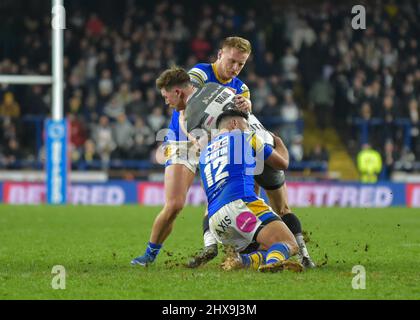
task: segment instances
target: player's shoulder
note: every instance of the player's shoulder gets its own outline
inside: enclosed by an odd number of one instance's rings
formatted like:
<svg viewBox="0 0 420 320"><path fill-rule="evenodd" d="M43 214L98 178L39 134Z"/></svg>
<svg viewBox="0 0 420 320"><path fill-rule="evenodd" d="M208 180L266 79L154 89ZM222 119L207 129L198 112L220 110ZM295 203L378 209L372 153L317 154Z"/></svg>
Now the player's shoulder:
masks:
<svg viewBox="0 0 420 320"><path fill-rule="evenodd" d="M264 141L255 133L257 132L245 132L244 134L249 146L250 146L256 151L260 151L264 146Z"/></svg>
<svg viewBox="0 0 420 320"><path fill-rule="evenodd" d="M196 69L202 70L203 71L207 71L212 69L212 67L210 63L199 63L195 65L191 68L191 70L189 71Z"/></svg>
<svg viewBox="0 0 420 320"><path fill-rule="evenodd" d="M205 84L209 79L211 76L212 69L211 64L205 63L200 63L198 64L197 64L188 71L189 74L192 81L197 83L201 85Z"/></svg>
<svg viewBox="0 0 420 320"><path fill-rule="evenodd" d="M207 80L212 71L212 67L211 64L207 63L198 63L189 70L189 73L192 74L196 73L201 76L203 77L205 76Z"/></svg>

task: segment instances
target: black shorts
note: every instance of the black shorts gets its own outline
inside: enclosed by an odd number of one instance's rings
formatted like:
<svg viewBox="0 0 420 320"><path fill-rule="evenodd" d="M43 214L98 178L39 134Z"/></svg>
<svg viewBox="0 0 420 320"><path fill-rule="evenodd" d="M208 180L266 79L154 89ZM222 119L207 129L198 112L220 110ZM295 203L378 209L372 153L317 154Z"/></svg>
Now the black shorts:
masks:
<svg viewBox="0 0 420 320"><path fill-rule="evenodd" d="M274 190L279 188L282 187L285 182L285 175L283 170L277 170L265 164L263 172L259 175L254 176L256 182L263 188L267 190Z"/></svg>

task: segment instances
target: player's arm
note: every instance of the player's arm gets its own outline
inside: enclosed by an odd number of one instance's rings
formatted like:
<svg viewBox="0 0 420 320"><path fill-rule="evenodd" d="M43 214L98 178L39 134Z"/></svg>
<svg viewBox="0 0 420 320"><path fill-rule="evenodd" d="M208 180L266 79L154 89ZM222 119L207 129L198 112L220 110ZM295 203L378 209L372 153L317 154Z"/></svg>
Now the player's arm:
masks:
<svg viewBox="0 0 420 320"><path fill-rule="evenodd" d="M275 145L274 149L271 145L264 143L254 132L248 138L254 151L256 155L257 159L263 159L265 163L271 166L272 168L280 170L287 170L289 163L289 155L287 149L284 144L280 138L273 135ZM259 158L262 156L264 158Z"/></svg>
<svg viewBox="0 0 420 320"><path fill-rule="evenodd" d="M179 124L181 129L188 139L188 140L193 142L195 144L197 143L197 139L192 135L190 133L189 134L186 126L185 117L185 110L181 110L180 112L179 119Z"/></svg>
<svg viewBox="0 0 420 320"><path fill-rule="evenodd" d="M281 138L272 134L272 135L274 139L275 146L272 153L271 154L265 161L266 163L275 169L281 170L285 170L288 168L289 164L289 155L288 151Z"/></svg>

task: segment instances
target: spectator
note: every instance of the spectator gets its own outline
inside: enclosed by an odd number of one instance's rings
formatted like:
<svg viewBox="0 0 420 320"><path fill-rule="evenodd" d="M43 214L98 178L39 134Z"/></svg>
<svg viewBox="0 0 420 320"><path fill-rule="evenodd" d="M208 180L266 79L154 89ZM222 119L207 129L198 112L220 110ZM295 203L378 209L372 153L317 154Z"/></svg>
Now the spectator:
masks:
<svg viewBox="0 0 420 320"><path fill-rule="evenodd" d="M207 40L205 35L205 31L199 30L194 38L191 42L191 49L196 58L200 61L204 61L208 60L208 55L211 49L211 45L210 44Z"/></svg>
<svg viewBox="0 0 420 320"><path fill-rule="evenodd" d="M135 130L134 135L134 142L135 140L134 149L134 159L147 159L150 153L155 142L155 135L153 131L149 128L141 117L136 117L135 125L134 130Z"/></svg>
<svg viewBox="0 0 420 320"><path fill-rule="evenodd" d="M289 148L290 152L290 156L293 161L300 162L302 161L304 156L303 144L303 137L300 135L295 135Z"/></svg>
<svg viewBox="0 0 420 320"><path fill-rule="evenodd" d="M258 76L268 78L276 75L280 75L281 73L281 69L279 65L275 62L274 54L270 51L268 51L264 54L264 58L262 62L259 66L257 70Z"/></svg>
<svg viewBox="0 0 420 320"><path fill-rule="evenodd" d="M117 118L117 122L114 124L113 131L113 136L116 143L116 148L111 155L111 158L116 159L131 159L131 150L134 144L134 133L135 133L133 125L129 121L124 113L120 113Z"/></svg>
<svg viewBox="0 0 420 320"><path fill-rule="evenodd" d="M15 101L14 94L11 92L6 92L3 97L3 101L0 106L0 116L5 117L9 117L12 119L16 119L20 116L20 112L21 112L19 104Z"/></svg>
<svg viewBox="0 0 420 320"><path fill-rule="evenodd" d="M114 142L112 129L109 123L108 116L102 115L99 120L99 124L93 127L92 133L93 131L92 137L94 142L96 146L96 149L102 162L109 163L110 159L112 153L116 147L116 143Z"/></svg>
<svg viewBox="0 0 420 320"><path fill-rule="evenodd" d="M388 95L384 97L383 104L383 108L381 113L381 117L384 121L383 136L383 138L388 139L395 139L395 135L397 127L395 121L398 116L397 108L396 107L393 99L391 95Z"/></svg>
<svg viewBox="0 0 420 320"><path fill-rule="evenodd" d="M371 148L370 144L364 144L361 151L357 154L357 165L361 178L361 183L375 183L378 181L378 177L382 170L382 160L381 156L379 152Z"/></svg>
<svg viewBox="0 0 420 320"><path fill-rule="evenodd" d="M82 94L81 90L76 90L73 95L70 99L69 104L69 112L75 115L79 114L80 110L81 112L82 102Z"/></svg>
<svg viewBox="0 0 420 320"><path fill-rule="evenodd" d="M24 105L28 107L24 110L22 110L22 112L28 115L45 115L49 113L49 108L45 102L44 100L42 88L40 85L35 85L28 88L30 92L29 93L24 101Z"/></svg>
<svg viewBox="0 0 420 320"><path fill-rule="evenodd" d="M360 115L362 119L366 121L370 121L372 118L372 111L371 104L367 101L365 101L361 106Z"/></svg>
<svg viewBox="0 0 420 320"><path fill-rule="evenodd" d="M108 69L104 69L101 74L101 78L99 79L98 86L99 94L102 101L106 101L111 95L113 91L114 87L113 82L111 78L111 71Z"/></svg>
<svg viewBox="0 0 420 320"><path fill-rule="evenodd" d="M166 122L166 120L164 116L163 115L163 111L161 107L155 107L152 112L152 114L147 117L147 120L148 124L152 130L156 133L161 129L162 129Z"/></svg>
<svg viewBox="0 0 420 320"><path fill-rule="evenodd" d="M268 118L279 117L281 113L281 109L276 96L272 94L271 94L267 97L265 106L262 109L260 113L261 116L270 119Z"/></svg>
<svg viewBox="0 0 420 320"><path fill-rule="evenodd" d="M143 94L141 90L135 90L132 94L132 99L125 107L126 114L130 117L134 117L137 116L142 117L146 117L148 114L147 106L143 99Z"/></svg>
<svg viewBox="0 0 420 320"><path fill-rule="evenodd" d="M87 169L97 168L95 162L99 161L100 157L96 151L95 147L95 143L90 139L89 139L85 141L83 148L82 154L80 159L82 162L82 166Z"/></svg>
<svg viewBox="0 0 420 320"><path fill-rule="evenodd" d="M119 104L124 106L131 102L132 100L132 95L130 91L130 88L128 83L124 82L125 83L121 83L121 84L118 91L114 96L116 100L117 100Z"/></svg>
<svg viewBox="0 0 420 320"><path fill-rule="evenodd" d="M79 149L83 146L87 138L87 131L84 123L81 117L68 112L67 117L69 122L70 130L70 142L74 147L75 149L80 151Z"/></svg>
<svg viewBox="0 0 420 320"><path fill-rule="evenodd" d="M289 89L293 88L293 85L297 79L297 68L299 61L297 57L296 57L294 53L293 48L289 47L286 50L285 56L282 59L283 74L286 81L286 85Z"/></svg>
<svg viewBox="0 0 420 320"><path fill-rule="evenodd" d="M384 160L384 179L386 180L390 180L395 164L396 161L398 156L393 142L392 140L388 140L385 142L383 158Z"/></svg>
<svg viewBox="0 0 420 320"><path fill-rule="evenodd" d="M83 114L84 114L85 119L91 123L96 123L98 120L99 116L99 112L97 96L92 91L88 93L88 95L85 100L85 106Z"/></svg>
<svg viewBox="0 0 420 320"><path fill-rule="evenodd" d="M253 112L257 114L261 113L264 106L266 102L267 98L272 92L270 87L266 79L255 76L257 82L252 94L253 107Z"/></svg>
<svg viewBox="0 0 420 320"><path fill-rule="evenodd" d="M105 27L102 21L96 14L92 14L86 24L86 29L87 33L89 36L98 37L102 35L105 29Z"/></svg>
<svg viewBox="0 0 420 320"><path fill-rule="evenodd" d="M328 152L324 146L320 143L316 143L312 150L311 151L308 156L308 160L311 161L328 162L329 160L329 156Z"/></svg>
<svg viewBox="0 0 420 320"><path fill-rule="evenodd" d="M19 137L18 137L16 125L12 122L10 118L4 118L2 122L1 123L2 127L0 131L1 143L1 145L5 146L8 144L9 140L14 139L19 141Z"/></svg>
<svg viewBox="0 0 420 320"><path fill-rule="evenodd" d="M415 156L413 152L407 147L403 147L400 157L396 162L394 167L396 171L397 170L401 171L412 172L414 168Z"/></svg>
<svg viewBox="0 0 420 320"><path fill-rule="evenodd" d="M373 114L377 116L380 114L381 104L381 98L380 94L381 86L380 82L378 80L374 80L370 85L366 87L365 94L365 102L368 102L371 107L372 113Z"/></svg>
<svg viewBox="0 0 420 320"><path fill-rule="evenodd" d="M294 136L298 134L297 122L300 116L299 114L299 110L293 98L293 92L287 91L284 96L284 101L281 107L281 117L284 122L281 128L281 136L284 140L285 144L288 145L292 142Z"/></svg>
<svg viewBox="0 0 420 320"><path fill-rule="evenodd" d="M109 102L109 103L105 105L104 112L104 114L110 118L110 119L114 120L118 119L119 116L123 114L125 115L125 110L123 102L119 100L117 96L113 96Z"/></svg>
<svg viewBox="0 0 420 320"><path fill-rule="evenodd" d="M4 151L3 163L6 168L9 169L15 169L19 168L18 161L22 159L23 158L23 154L20 148L19 143L16 139L12 138L8 142L6 147Z"/></svg>
<svg viewBox="0 0 420 320"><path fill-rule="evenodd" d="M368 126L369 140L384 143L383 139L392 138L395 146L403 145L411 138L412 142L410 151L417 157L419 152L417 111L404 112L412 125L411 130L404 130L399 121L401 107L415 104L410 100L420 97L420 73L418 40L414 31L418 29L419 13L413 0L390 5L398 9L391 16L387 5L366 5L367 13L372 12L374 18L363 33L352 31L347 8L335 3L308 7L284 6L279 3L272 3L272 12L277 14L269 33L265 32L266 18L259 7L251 8L247 5L225 4L211 6L198 4L196 10L187 10L186 4L165 1L140 9L130 3L123 15L110 12L109 8L101 8L101 14L91 14L89 7L69 4L69 23L71 27L65 36L65 90L66 112L71 110L90 124L95 123L107 105L107 111L113 111L112 98L122 101L113 116L117 117L123 111L130 116L140 115L149 124L153 122L154 130L167 121L171 111L168 107L163 110L163 122L158 112L152 116L155 108L162 105L154 86L155 75L173 63L187 67L201 61L207 61L214 47L224 36L241 33L253 43L253 53L241 78L250 87L254 113L258 115L262 111L267 114L275 110L267 107L274 99L269 95L274 94L281 107L285 89L303 89L302 94L295 90L297 109L308 97L314 107L321 127L329 125L327 117L334 111L334 124L341 135L346 136L351 118L363 114L366 119L373 119ZM48 33L41 33L42 21L47 21L49 17L27 18L23 12L24 30L15 29L14 36L25 40L0 52L0 74L50 74L50 65L45 54L48 50ZM21 114L45 115L49 113L51 93L37 85L28 90L14 90ZM14 135L23 127L25 132L17 138L25 152L35 144L27 140L34 130L18 116L14 116ZM321 75L336 85L331 92L327 83L321 90L309 90ZM131 103L137 89L145 96ZM314 96L324 96L323 103L313 104ZM2 86L0 97L10 89ZM380 119L394 119L390 122L380 124ZM194 17L194 12L202 12L199 17ZM396 148L399 159L402 151ZM150 9L154 14L145 14ZM9 135L5 130L0 135ZM366 101L370 107L362 105Z"/></svg>
<svg viewBox="0 0 420 320"><path fill-rule="evenodd" d="M311 89L309 94L309 98L310 102L313 107L315 114L317 118L317 122L321 129L325 129L327 126L331 125L331 116L333 112L332 108L334 104L334 93L333 88L327 78L322 77L313 85Z"/></svg>
<svg viewBox="0 0 420 320"><path fill-rule="evenodd" d="M420 159L420 113L418 105L418 101L414 98L413 98L409 101L408 106L408 115L410 123L410 130L411 146L413 146L413 151L415 155L416 159Z"/></svg>

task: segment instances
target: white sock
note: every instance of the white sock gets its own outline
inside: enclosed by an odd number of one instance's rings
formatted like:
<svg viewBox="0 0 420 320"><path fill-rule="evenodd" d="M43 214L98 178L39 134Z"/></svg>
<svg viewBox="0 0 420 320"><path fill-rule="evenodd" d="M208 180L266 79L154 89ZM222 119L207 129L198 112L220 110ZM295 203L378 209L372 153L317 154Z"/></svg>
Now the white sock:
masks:
<svg viewBox="0 0 420 320"><path fill-rule="evenodd" d="M304 238L302 234L296 234L295 236L297 243L299 247L299 254L304 257L309 257L309 255L308 251L306 247L306 242L305 244Z"/></svg>
<svg viewBox="0 0 420 320"><path fill-rule="evenodd" d="M204 246L207 247L212 245L217 244L217 240L216 239L210 231L211 230L207 230L204 235Z"/></svg>

